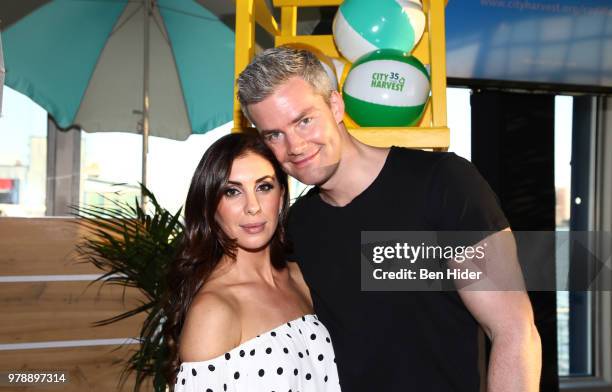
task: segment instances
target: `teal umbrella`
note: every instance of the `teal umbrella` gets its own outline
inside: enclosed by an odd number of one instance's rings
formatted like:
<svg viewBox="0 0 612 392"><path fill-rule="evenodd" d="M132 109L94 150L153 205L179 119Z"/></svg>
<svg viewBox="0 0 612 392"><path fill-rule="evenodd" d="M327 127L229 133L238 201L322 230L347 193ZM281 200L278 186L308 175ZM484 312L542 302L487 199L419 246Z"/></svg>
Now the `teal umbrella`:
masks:
<svg viewBox="0 0 612 392"><path fill-rule="evenodd" d="M143 182L146 183L146 155L148 134L184 141L191 133L203 133L232 120L233 88L234 32L213 13L194 0L56 0L43 2L2 31L6 71L6 85L28 96L48 111L60 128L78 127L90 132L111 131L143 133Z"/></svg>

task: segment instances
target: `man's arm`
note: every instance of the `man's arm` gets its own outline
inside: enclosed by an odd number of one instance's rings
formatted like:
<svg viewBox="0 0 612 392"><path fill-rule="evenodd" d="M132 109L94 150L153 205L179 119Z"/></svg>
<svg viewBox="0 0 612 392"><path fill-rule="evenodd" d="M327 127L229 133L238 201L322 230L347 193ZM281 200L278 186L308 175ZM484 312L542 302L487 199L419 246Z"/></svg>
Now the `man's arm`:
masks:
<svg viewBox="0 0 612 392"><path fill-rule="evenodd" d="M459 288L459 294L468 309L482 327L492 343L492 347L488 369L487 392L503 392L507 391L534 392L539 390L541 363L541 344L539 334L535 326L533 313L530 301L526 292L517 288L516 280L521 278L514 240L509 228L483 239L487 242L490 253L485 260L487 276L491 278L485 289L476 289L472 287ZM502 290L492 291L490 284L496 284ZM510 238L513 244L507 244ZM508 274L515 275L510 278Z"/></svg>
<svg viewBox="0 0 612 392"><path fill-rule="evenodd" d="M490 359L487 385L489 392L519 391L524 392L538 391L541 365L541 346L538 333L534 325L532 308L525 290L521 269L518 261L514 236L508 227L508 223L491 188L473 165L468 161L451 153L438 161L432 175L427 200L427 210L432 212L431 219L438 231L497 231L475 245L487 244L484 260L466 260L462 263L455 261L453 267L477 272L482 271L485 279L474 281L455 281L458 292L466 306L486 332L493 345Z"/></svg>

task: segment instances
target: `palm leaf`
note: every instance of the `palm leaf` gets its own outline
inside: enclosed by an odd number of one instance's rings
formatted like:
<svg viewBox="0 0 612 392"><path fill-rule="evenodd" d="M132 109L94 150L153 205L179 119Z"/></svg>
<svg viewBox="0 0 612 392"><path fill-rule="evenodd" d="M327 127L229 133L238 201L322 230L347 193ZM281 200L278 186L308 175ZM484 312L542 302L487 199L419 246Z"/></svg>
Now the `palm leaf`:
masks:
<svg viewBox="0 0 612 392"><path fill-rule="evenodd" d="M146 315L138 338L140 342L139 348L131 353L124 365L119 382L122 386L130 374L135 373L137 379L133 391L139 391L147 378L151 377L156 391L164 391L168 382L163 376L162 367L167 351L162 338L161 329L165 317L161 301L166 289L166 275L168 267L174 258L184 230L181 220L181 209L173 214L161 206L151 191L141 184L141 189L148 202L150 208L146 211L142 209L137 199L130 203L101 195L107 206L72 206L73 212L78 218L77 223L86 230L87 234L77 245L78 262L92 264L102 271L102 275L89 284L101 283L100 290L107 284L121 285L124 289L123 296L125 300L125 289L129 287L137 288L143 294L144 300L139 306L109 318L95 322L95 326L108 325L141 314Z"/></svg>

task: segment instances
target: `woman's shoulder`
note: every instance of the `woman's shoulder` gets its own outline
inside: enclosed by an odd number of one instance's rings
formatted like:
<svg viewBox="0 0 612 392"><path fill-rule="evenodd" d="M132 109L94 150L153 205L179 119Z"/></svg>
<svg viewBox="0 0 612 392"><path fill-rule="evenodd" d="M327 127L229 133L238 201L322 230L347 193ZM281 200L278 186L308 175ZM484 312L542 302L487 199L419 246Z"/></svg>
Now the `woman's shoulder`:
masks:
<svg viewBox="0 0 612 392"><path fill-rule="evenodd" d="M221 290L204 290L197 294L190 306L186 316L179 344L181 361L186 362L204 361L219 356L239 344L241 337L240 319L238 307L231 297Z"/></svg>

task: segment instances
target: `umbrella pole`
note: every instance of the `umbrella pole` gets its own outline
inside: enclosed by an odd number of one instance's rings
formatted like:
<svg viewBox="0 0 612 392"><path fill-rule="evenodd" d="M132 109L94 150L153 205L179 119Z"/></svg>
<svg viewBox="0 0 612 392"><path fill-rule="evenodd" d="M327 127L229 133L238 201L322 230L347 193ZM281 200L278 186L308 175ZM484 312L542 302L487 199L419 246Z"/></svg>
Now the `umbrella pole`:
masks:
<svg viewBox="0 0 612 392"><path fill-rule="evenodd" d="M149 126L149 44L149 26L151 11L150 0L144 0L144 53L143 86L143 104L142 133L143 137L142 146L142 185L146 187L147 185L147 160L148 148ZM141 208L144 210L146 206L146 198L143 190L141 190Z"/></svg>

